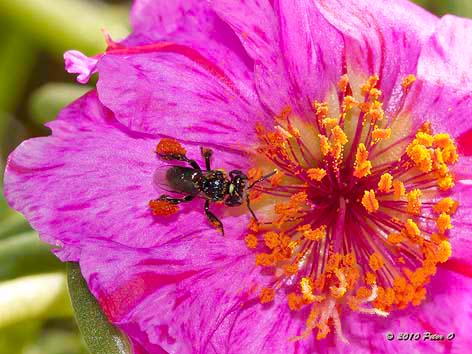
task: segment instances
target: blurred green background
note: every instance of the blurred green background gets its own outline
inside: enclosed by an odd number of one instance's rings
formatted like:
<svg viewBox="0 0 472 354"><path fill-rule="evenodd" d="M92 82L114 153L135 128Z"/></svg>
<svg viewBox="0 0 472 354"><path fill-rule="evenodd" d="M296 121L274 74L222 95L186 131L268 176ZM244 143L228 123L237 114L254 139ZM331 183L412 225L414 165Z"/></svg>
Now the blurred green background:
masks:
<svg viewBox="0 0 472 354"><path fill-rule="evenodd" d="M106 28L116 40L123 37L129 32L128 17L130 1L66 0L0 0L0 163L2 172L8 154L24 139L35 136L48 135L48 130L42 125L55 117L59 109L84 93L90 88L76 84L74 75L65 74L62 56L66 49L77 49L91 56L106 49L100 28ZM0 354L83 354L88 353L75 321L67 290L66 269L49 251L48 246L40 243L37 236L20 215L9 209L2 195L0 202ZM472 17L472 0L416 0L419 4L438 14L451 13L466 17Z"/></svg>

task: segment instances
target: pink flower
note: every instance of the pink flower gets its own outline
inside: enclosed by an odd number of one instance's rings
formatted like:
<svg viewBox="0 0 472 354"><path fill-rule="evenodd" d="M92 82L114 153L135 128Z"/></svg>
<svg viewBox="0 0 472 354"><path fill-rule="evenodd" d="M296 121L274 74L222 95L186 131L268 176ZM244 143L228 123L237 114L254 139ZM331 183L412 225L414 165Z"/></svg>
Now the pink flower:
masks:
<svg viewBox="0 0 472 354"><path fill-rule="evenodd" d="M97 57L98 87L65 109L50 126L53 136L25 141L9 158L5 179L5 193L11 205L24 214L46 242L59 246L55 251L63 261L79 261L86 280L111 321L130 336L138 353L345 353L466 352L471 346L471 276L471 146L472 126L469 122L472 105L470 21L451 16L439 19L406 1L274 0L150 1L136 1L132 13L133 34L121 43L110 43L108 51ZM253 178L277 168L280 173L251 190L250 197L261 223L255 224L246 208L211 207L225 225L226 237L222 237L206 220L200 201L189 202L169 218L153 216L148 203L164 193L153 181L154 171L170 164L155 156L156 143L170 137L179 140L189 156L200 163L199 146L214 149L213 168L245 170ZM445 336L441 341L424 340L425 331ZM411 340L399 340L403 334L413 333ZM89 76L92 71L88 65L83 74ZM396 337L387 341L388 332Z"/></svg>

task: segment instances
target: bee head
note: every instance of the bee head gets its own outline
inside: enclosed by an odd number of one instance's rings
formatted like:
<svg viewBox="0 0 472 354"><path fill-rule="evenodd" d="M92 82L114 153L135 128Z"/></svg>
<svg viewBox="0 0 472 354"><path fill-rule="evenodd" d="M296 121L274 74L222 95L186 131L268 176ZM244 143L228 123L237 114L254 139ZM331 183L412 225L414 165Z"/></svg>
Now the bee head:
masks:
<svg viewBox="0 0 472 354"><path fill-rule="evenodd" d="M243 200L245 197L248 187L248 177L239 170L234 170L229 172L230 179L228 187L228 196L224 203L228 206L236 206L241 205Z"/></svg>

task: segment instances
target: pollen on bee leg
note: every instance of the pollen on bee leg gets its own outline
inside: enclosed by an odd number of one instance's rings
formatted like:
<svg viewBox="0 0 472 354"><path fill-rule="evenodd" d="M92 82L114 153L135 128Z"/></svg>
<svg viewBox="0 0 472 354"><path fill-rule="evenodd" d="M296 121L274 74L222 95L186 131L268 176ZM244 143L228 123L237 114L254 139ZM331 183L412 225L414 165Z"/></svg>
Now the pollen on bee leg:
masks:
<svg viewBox="0 0 472 354"><path fill-rule="evenodd" d="M156 148L156 152L161 158L166 159L173 159L177 157L184 157L186 154L186 150L177 140L168 138L161 139Z"/></svg>
<svg viewBox="0 0 472 354"><path fill-rule="evenodd" d="M158 216L169 216L174 214L178 212L179 208L179 206L166 200L162 200L158 199L156 200L152 200L149 202L149 206L151 210L153 215Z"/></svg>

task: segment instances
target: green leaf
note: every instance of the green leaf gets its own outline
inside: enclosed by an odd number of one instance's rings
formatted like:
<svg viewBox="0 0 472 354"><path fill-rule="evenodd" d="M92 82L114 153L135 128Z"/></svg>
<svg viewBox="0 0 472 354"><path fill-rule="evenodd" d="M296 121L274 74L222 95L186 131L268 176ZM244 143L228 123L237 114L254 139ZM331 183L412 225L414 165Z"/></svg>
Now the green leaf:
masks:
<svg viewBox="0 0 472 354"><path fill-rule="evenodd" d="M61 109L93 88L87 86L83 86L74 84L58 83L49 83L44 85L35 91L34 91L29 100L29 107L30 115L34 121L43 124L55 118Z"/></svg>
<svg viewBox="0 0 472 354"><path fill-rule="evenodd" d="M0 283L0 329L23 321L56 317L70 316L72 311L67 293L66 278L64 274L60 273L49 273L18 278Z"/></svg>
<svg viewBox="0 0 472 354"><path fill-rule="evenodd" d="M64 269L64 265L51 253L50 246L40 241L37 233L31 231L26 233L12 236L6 239L0 239L0 281L11 279L22 276L55 271Z"/></svg>
<svg viewBox="0 0 472 354"><path fill-rule="evenodd" d="M95 54L105 49L105 42L100 28L107 28L111 34L119 38L127 34L128 30L127 18L120 9L97 1L63 0L0 0L0 12L6 20L34 36L40 43L45 45L55 54L61 54L72 46L76 49L83 51L87 54Z"/></svg>
<svg viewBox="0 0 472 354"><path fill-rule="evenodd" d="M31 228L27 222L22 215L11 209L6 208L2 210L2 215L0 215L0 239L2 239L10 236L16 234L28 231L31 231Z"/></svg>
<svg viewBox="0 0 472 354"><path fill-rule="evenodd" d="M90 292L82 275L78 263L68 263L67 269L68 271L68 281L69 291L76 317L76 320L84 340L92 354L132 354L129 342L123 334L108 321L96 300Z"/></svg>

